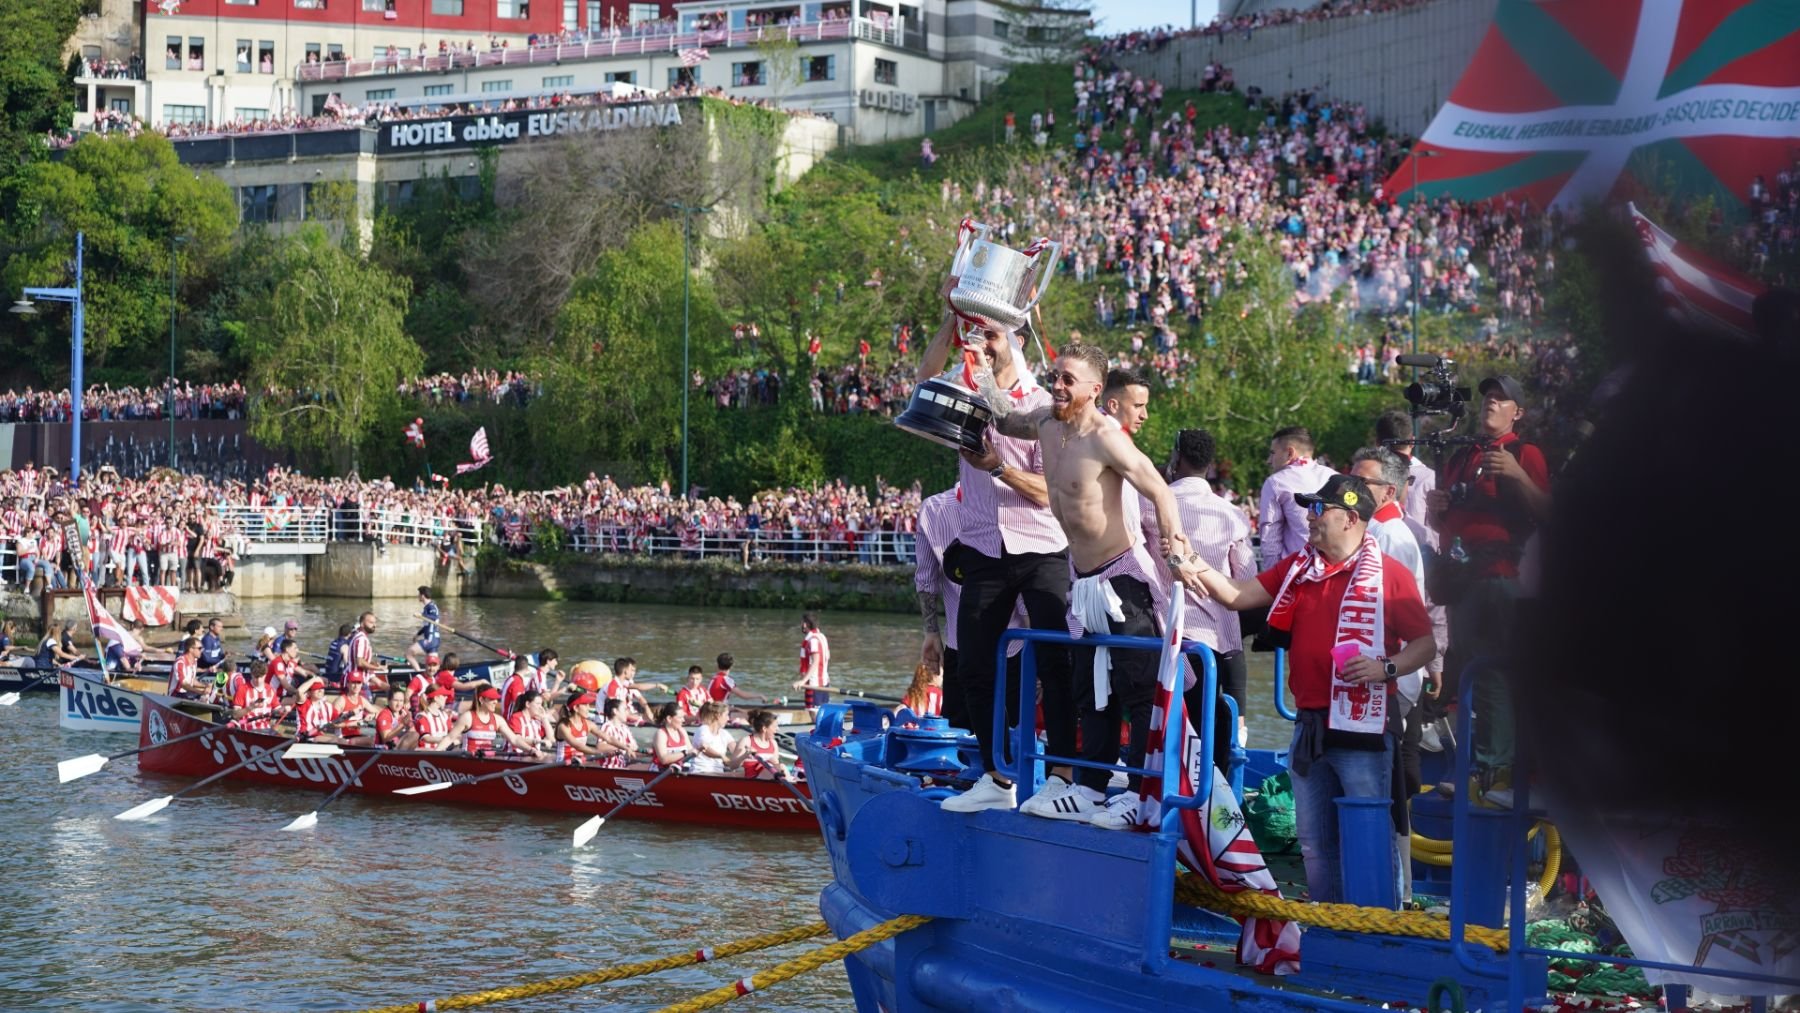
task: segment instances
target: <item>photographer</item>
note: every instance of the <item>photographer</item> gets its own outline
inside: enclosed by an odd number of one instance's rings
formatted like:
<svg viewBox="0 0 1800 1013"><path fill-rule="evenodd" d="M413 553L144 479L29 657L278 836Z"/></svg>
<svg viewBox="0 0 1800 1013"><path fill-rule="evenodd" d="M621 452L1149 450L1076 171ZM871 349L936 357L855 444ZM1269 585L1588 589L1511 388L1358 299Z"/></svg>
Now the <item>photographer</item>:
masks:
<svg viewBox="0 0 1800 1013"><path fill-rule="evenodd" d="M1549 510L1549 473L1542 451L1520 438L1514 429L1524 414L1522 390L1514 377L1503 375L1481 380L1475 444L1458 446L1440 466L1438 488L1428 494L1429 521L1439 535L1440 557L1428 577L1430 598L1448 609L1450 644L1445 666L1446 685L1424 717L1428 721L1442 715L1438 710L1457 698L1456 684L1465 663L1479 656L1505 653L1511 644L1518 592L1519 563L1527 542ZM1495 673L1483 678L1475 689L1475 763L1481 792L1509 788L1514 739L1512 706L1505 679Z"/></svg>

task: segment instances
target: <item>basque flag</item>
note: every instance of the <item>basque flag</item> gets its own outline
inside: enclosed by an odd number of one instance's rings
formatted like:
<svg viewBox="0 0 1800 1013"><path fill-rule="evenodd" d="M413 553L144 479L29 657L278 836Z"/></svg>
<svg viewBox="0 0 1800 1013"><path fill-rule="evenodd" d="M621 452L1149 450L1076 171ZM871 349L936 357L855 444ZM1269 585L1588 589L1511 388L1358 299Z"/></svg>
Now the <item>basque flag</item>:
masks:
<svg viewBox="0 0 1800 1013"><path fill-rule="evenodd" d="M1719 332L1727 336L1753 339L1757 333L1751 312L1756 298L1766 291L1766 286L1682 244L1660 228L1631 204L1629 208L1635 230L1644 244L1651 267L1657 277L1657 286L1671 315L1689 324Z"/></svg>
<svg viewBox="0 0 1800 1013"><path fill-rule="evenodd" d="M416 418L405 428L405 438L416 448L423 448L425 444L425 438L423 430L423 418Z"/></svg>
<svg viewBox="0 0 1800 1013"><path fill-rule="evenodd" d="M122 624L116 621L100 602L92 585L84 579L83 591L92 629L97 641L101 641L105 644L118 644L126 657L141 656L143 648ZM101 646L101 655L105 654L105 647Z"/></svg>
<svg viewBox="0 0 1800 1013"><path fill-rule="evenodd" d="M478 429L472 438L470 448L471 462L457 465L455 473L459 475L477 470L487 465L492 460L484 427Z"/></svg>

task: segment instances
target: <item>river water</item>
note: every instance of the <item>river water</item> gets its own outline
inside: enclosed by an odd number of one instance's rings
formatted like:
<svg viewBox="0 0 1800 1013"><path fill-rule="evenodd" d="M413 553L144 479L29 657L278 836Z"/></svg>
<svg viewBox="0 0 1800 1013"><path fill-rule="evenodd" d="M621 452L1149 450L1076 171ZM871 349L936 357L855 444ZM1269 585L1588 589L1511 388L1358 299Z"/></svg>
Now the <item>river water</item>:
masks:
<svg viewBox="0 0 1800 1013"><path fill-rule="evenodd" d="M222 782L178 801L145 822L118 823L111 814L185 786L183 780L139 774L131 758L69 785L55 782L56 760L135 746L127 736L59 731L53 696L39 693L0 711L0 848L11 856L0 918L0 1009L161 1010L330 1010L417 1001L593 970L715 945L817 920L817 895L829 876L818 837L611 822L580 852L568 847L577 818L345 795L308 832L282 833L279 827L317 805L323 795ZM691 663L709 672L719 651L734 653L740 686L775 697L793 692L800 636L797 612L465 599L447 604L445 622L491 643L521 651L554 646L567 668L580 658L633 656L643 678L677 684ZM918 648L917 619L903 615L844 613L817 617L831 641L833 683L893 695L904 690ZM505 1010L656 1009L792 958L817 941L497 1007ZM322 650L339 623L355 621L361 602L313 598L301 603L247 601L245 635L296 619L305 649ZM838 1010L850 1007L842 966L832 965L735 1002L734 1007L764 1010ZM1254 655L1251 681L1252 745L1276 745L1288 726L1270 714L1268 655ZM411 602L376 602L378 650L399 654L416 626ZM489 656L469 644L465 660Z"/></svg>

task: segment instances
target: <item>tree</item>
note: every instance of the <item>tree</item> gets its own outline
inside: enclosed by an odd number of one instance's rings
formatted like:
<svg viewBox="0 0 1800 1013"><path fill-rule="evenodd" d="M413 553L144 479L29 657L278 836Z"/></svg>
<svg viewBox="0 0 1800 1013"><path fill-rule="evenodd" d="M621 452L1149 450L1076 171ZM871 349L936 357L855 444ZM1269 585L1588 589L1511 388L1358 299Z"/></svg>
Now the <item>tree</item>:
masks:
<svg viewBox="0 0 1800 1013"><path fill-rule="evenodd" d="M1335 402L1346 380L1342 357L1333 343L1339 312L1335 306L1316 302L1294 309L1294 279L1268 240L1237 235L1226 241L1235 250L1234 281L1201 322L1206 347L1195 350L1200 369L1187 389L1172 393L1169 409L1153 412L1143 447L1170 447L1177 428L1200 425L1212 431L1224 456L1237 461L1241 478L1255 478L1271 432L1288 425L1322 426L1339 407Z"/></svg>
<svg viewBox="0 0 1800 1013"><path fill-rule="evenodd" d="M13 178L12 194L16 211L5 226L14 250L0 275L10 291L25 285L69 284L74 233L85 232L86 350L91 368L111 367L150 380L166 373L165 343L170 312L169 282L175 235L189 237L179 261L183 275L195 276L230 247L238 216L229 187L211 174L196 174L182 167L168 139L148 132L135 138L88 136L57 161L36 161L23 166ZM68 342L66 322L54 314L30 324L22 356L47 376L66 376Z"/></svg>
<svg viewBox="0 0 1800 1013"><path fill-rule="evenodd" d="M1066 65L1085 42L1086 31L1091 23L1089 7L1083 0L1043 0L1020 2L997 0L995 6L1006 24L1004 50L1012 63L1049 63Z"/></svg>
<svg viewBox="0 0 1800 1013"><path fill-rule="evenodd" d="M765 28L761 37L753 44L762 65L762 83L772 104L780 106L787 94L803 81L805 67L802 47L779 28Z"/></svg>
<svg viewBox="0 0 1800 1013"><path fill-rule="evenodd" d="M62 45L77 29L82 5L76 0L0 0L0 77L0 219L13 221L14 208L9 195L11 179L20 166L42 156L44 133L68 128L75 108L75 91L62 62Z"/></svg>
<svg viewBox="0 0 1800 1013"><path fill-rule="evenodd" d="M335 458L337 465L355 467L355 447L372 433L376 422L398 406L400 382L418 374L424 357L404 329L408 293L406 281L364 260L332 240L323 227L309 224L280 247L275 266L277 281L250 319L257 323L244 337L254 390L297 391L293 396L258 397L251 411L251 433L264 442Z"/></svg>

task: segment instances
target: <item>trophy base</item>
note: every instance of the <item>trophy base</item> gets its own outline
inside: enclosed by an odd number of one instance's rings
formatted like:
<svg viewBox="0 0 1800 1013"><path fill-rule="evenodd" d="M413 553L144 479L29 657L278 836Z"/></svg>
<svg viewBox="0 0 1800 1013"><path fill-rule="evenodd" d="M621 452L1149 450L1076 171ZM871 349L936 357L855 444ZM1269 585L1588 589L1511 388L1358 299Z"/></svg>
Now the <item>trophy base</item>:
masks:
<svg viewBox="0 0 1800 1013"><path fill-rule="evenodd" d="M1026 321L1026 314L1019 311L1017 307L979 294L959 289L951 293L949 300L952 306L965 317L974 320L983 326L991 329L1010 333L1019 330Z"/></svg>
<svg viewBox="0 0 1800 1013"><path fill-rule="evenodd" d="M980 453L985 450L984 431L993 419L990 410L973 392L933 377L916 388L905 411L893 423L903 430L954 450Z"/></svg>

